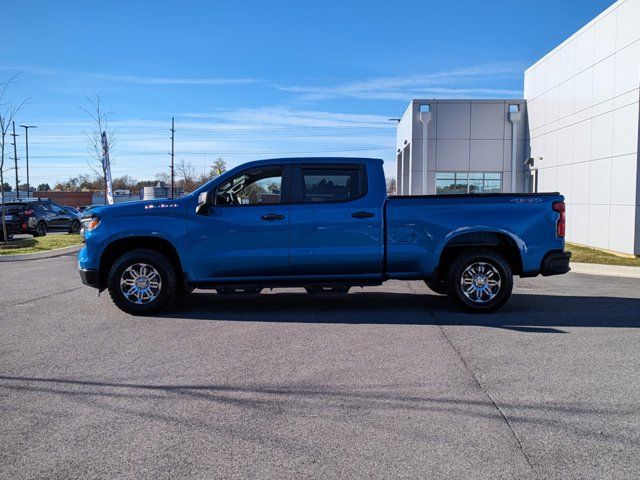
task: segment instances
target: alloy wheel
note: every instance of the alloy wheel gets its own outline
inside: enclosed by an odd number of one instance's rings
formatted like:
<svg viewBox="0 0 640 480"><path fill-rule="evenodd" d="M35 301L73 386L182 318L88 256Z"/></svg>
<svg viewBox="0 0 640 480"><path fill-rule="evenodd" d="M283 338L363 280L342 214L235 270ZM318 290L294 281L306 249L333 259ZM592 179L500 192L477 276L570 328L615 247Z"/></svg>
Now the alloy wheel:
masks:
<svg viewBox="0 0 640 480"><path fill-rule="evenodd" d="M476 304L484 304L491 301L497 296L501 289L502 281L499 271L492 265L486 262L474 262L467 266L460 277L460 284L462 292L467 299Z"/></svg>
<svg viewBox="0 0 640 480"><path fill-rule="evenodd" d="M124 270L120 279L120 288L125 298L130 302L136 304L147 304L152 302L157 298L160 293L162 286L161 278L159 272L151 265L144 263L135 263Z"/></svg>

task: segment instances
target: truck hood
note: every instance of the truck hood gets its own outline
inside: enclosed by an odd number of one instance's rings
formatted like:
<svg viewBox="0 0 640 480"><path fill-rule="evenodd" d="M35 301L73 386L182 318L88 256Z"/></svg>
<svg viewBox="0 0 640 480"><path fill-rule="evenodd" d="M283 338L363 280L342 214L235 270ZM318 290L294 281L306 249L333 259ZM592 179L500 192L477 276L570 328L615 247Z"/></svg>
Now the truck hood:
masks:
<svg viewBox="0 0 640 480"><path fill-rule="evenodd" d="M186 206L189 200L189 196L178 199L158 199L143 201L132 201L95 207L83 212L83 218L94 216L98 216L103 218L107 218L115 216L135 215L139 215L143 213L156 213L167 212L178 210L183 210Z"/></svg>

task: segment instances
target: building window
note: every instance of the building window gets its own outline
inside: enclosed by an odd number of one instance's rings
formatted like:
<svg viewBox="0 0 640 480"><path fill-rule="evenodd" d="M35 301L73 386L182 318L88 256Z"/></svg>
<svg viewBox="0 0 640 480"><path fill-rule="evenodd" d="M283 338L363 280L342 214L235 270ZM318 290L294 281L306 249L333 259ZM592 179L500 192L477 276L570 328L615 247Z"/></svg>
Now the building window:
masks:
<svg viewBox="0 0 640 480"><path fill-rule="evenodd" d="M468 176L467 172L455 172L447 173L444 172L440 173L436 173L436 194L464 194L468 193Z"/></svg>
<svg viewBox="0 0 640 480"><path fill-rule="evenodd" d="M436 175L436 194L456 194L479 193L500 193L502 190L502 181L501 173L497 172L438 172Z"/></svg>

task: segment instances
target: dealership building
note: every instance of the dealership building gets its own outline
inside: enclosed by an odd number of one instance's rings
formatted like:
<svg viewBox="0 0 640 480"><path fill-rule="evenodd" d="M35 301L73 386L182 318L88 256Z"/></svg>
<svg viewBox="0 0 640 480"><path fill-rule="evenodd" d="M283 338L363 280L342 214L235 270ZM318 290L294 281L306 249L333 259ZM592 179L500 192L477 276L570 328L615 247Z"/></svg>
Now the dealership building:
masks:
<svg viewBox="0 0 640 480"><path fill-rule="evenodd" d="M524 72L524 98L515 100L475 100L413 99L399 122L397 132L397 192L404 195L499 192L543 192L558 191L566 197L568 219L567 241L624 253L640 255L640 170L639 166L640 70L640 0L619 0Z"/></svg>

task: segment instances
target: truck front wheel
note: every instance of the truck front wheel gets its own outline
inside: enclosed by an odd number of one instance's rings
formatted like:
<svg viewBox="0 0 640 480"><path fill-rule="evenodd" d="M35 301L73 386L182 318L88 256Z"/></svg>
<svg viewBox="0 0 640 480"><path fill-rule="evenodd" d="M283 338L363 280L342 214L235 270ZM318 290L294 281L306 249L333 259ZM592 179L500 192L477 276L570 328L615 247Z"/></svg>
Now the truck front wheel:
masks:
<svg viewBox="0 0 640 480"><path fill-rule="evenodd" d="M115 261L108 274L108 288L112 300L118 308L127 313L134 315L144 315L157 312L168 306L174 299L176 292L176 271L170 261L158 251L146 249L136 249L124 254Z"/></svg>
<svg viewBox="0 0 640 480"><path fill-rule="evenodd" d="M506 303L511 294L513 286L513 278L511 269L507 261L499 254L491 250L477 249L462 253L452 263L447 276L447 292L454 302L465 311L472 313L488 313L498 309Z"/></svg>

